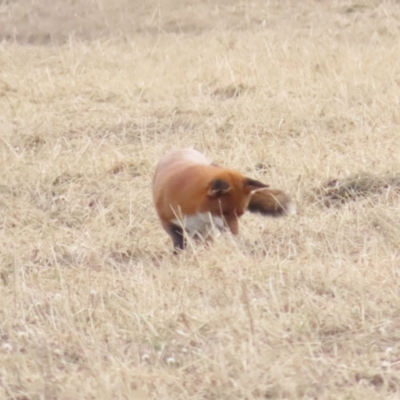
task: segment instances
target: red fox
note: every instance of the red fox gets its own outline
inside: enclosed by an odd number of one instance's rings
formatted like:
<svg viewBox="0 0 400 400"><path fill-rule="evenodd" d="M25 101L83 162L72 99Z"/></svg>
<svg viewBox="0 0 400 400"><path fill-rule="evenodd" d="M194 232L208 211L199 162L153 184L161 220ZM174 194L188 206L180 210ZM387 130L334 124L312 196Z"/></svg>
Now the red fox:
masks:
<svg viewBox="0 0 400 400"><path fill-rule="evenodd" d="M247 177L236 171L211 164L202 154L193 149L179 149L171 152L162 157L156 168L153 180L153 198L155 206L163 227L172 239L175 253L186 248L186 236L208 238L216 231L222 231L227 227L233 235L237 235L239 230L238 220L246 210L272 216L296 213L296 207L287 194L280 190L269 189L268 185Z"/></svg>

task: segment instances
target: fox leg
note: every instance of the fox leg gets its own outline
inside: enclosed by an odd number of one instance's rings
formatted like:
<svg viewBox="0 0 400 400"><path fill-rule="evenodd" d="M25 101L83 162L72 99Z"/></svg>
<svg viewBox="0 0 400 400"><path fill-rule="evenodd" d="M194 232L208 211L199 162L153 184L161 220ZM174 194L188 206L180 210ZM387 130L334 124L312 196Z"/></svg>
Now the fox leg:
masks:
<svg viewBox="0 0 400 400"><path fill-rule="evenodd" d="M173 243L174 250L174 254L178 254L178 250L184 250L186 247L186 240L183 228L180 226L173 224L169 224L168 228L168 232L172 239Z"/></svg>

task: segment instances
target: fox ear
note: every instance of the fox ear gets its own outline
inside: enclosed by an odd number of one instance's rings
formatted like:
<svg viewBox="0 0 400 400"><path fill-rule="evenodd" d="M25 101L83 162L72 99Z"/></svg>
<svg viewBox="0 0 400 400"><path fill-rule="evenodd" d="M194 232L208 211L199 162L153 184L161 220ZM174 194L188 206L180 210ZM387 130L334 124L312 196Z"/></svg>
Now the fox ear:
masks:
<svg viewBox="0 0 400 400"><path fill-rule="evenodd" d="M208 196L213 197L219 197L227 193L231 190L231 187L229 183L221 179L214 179L211 183L208 192Z"/></svg>
<svg viewBox="0 0 400 400"><path fill-rule="evenodd" d="M246 188L250 190L250 192L253 192L257 190L262 189L269 187L270 186L263 183L253 179L249 178L246 177L244 180L244 184Z"/></svg>

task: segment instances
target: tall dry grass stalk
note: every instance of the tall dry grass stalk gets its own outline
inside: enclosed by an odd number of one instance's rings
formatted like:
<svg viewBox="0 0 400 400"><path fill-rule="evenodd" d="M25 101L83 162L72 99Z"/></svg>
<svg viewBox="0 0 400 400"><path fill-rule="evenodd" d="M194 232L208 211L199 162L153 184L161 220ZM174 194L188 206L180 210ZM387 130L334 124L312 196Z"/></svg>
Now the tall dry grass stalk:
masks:
<svg viewBox="0 0 400 400"><path fill-rule="evenodd" d="M12 1L0 3L0 233L0 398L20 400L57 399L400 399L400 222L398 185L385 184L378 190L347 196L331 207L316 192L328 180L342 181L360 172L379 177L400 173L399 99L400 95L400 10L397 1L287 1L217 2L163 1L145 2L100 0L89 2ZM223 236L208 248L195 246L177 258L171 255L170 242L157 220L151 201L150 182L155 162L169 148L194 146L216 161L290 192L300 208L296 217L274 220L248 215L242 217L240 237Z"/></svg>

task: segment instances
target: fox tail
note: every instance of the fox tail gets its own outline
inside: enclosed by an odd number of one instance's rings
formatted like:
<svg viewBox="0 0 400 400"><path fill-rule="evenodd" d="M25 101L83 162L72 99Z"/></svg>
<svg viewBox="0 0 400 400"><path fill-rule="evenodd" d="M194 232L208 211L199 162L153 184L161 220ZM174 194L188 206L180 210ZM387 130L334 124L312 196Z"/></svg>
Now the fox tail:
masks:
<svg viewBox="0 0 400 400"><path fill-rule="evenodd" d="M259 213L263 215L266 215L275 217L285 215L294 215L296 212L296 205L287 194L280 190L274 189L265 188L260 190L255 191L252 195L248 206L248 210L253 213Z"/></svg>

